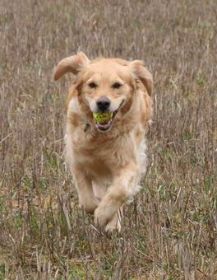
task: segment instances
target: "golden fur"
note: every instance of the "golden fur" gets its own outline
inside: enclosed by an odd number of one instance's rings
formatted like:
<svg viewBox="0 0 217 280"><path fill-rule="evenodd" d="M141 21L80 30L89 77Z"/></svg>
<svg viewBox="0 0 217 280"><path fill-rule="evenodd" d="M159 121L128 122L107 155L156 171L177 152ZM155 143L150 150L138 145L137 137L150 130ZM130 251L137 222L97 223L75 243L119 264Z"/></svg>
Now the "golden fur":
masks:
<svg viewBox="0 0 217 280"><path fill-rule="evenodd" d="M145 136L152 114L152 99L151 99L153 83L151 74L144 66L142 61L136 60L131 62L120 59L113 59L101 58L91 61L86 56L83 52L64 59L57 65L54 75L55 81L67 72L71 72L76 76L69 91L67 102L66 147L66 157L68 164L73 176L79 199L79 203L87 212L94 213L95 223L109 231L116 229L120 230L120 214L123 204L129 200L138 192L141 175L145 173L146 169L146 153ZM112 125L108 125L109 129L105 132L97 129L93 116L97 101L101 96L106 96L111 102L111 111L116 114L112 121Z"/></svg>

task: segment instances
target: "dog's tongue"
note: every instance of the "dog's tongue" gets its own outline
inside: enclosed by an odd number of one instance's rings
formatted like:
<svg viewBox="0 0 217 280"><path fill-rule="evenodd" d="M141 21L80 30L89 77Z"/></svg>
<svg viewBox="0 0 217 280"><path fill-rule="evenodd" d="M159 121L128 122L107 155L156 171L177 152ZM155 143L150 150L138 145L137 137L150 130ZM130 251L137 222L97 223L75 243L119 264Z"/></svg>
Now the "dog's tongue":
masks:
<svg viewBox="0 0 217 280"><path fill-rule="evenodd" d="M112 120L107 121L109 122L103 123L96 123L96 127L99 129L104 131L110 128L112 121Z"/></svg>
<svg viewBox="0 0 217 280"><path fill-rule="evenodd" d="M112 124L113 112L108 112L102 113L96 112L98 113L93 113L93 117L95 121L95 125L97 129L102 131L106 131L110 128Z"/></svg>

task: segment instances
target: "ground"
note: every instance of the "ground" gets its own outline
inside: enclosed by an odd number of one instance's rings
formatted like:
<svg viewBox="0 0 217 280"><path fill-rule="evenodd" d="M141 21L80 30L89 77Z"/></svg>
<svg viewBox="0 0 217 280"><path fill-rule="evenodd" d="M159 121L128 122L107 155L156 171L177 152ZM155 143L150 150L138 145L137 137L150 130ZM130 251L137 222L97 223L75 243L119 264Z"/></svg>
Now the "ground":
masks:
<svg viewBox="0 0 217 280"><path fill-rule="evenodd" d="M217 93L217 2L213 0L198 1L194 0L173 1L159 0L130 1L86 0L75 1L63 0L19 0L1 0L0 7L0 167L0 279L83 279L178 280L217 279ZM63 145L66 94L71 78L70 74L57 83L52 80L53 67L64 57L80 51L84 51L91 59L97 56L118 57L129 59L142 59L154 77L154 120L148 136L149 156L149 166L142 190L131 204L126 206L122 233L109 236L99 232L94 226L92 217L79 210L77 197L64 162Z"/></svg>

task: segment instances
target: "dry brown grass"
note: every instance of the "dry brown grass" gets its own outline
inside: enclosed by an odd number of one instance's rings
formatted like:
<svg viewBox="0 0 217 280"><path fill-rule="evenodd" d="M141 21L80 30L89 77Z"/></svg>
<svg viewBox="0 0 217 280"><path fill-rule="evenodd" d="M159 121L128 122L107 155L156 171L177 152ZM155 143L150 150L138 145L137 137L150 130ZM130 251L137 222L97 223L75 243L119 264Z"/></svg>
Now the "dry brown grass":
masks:
<svg viewBox="0 0 217 280"><path fill-rule="evenodd" d="M0 0L0 7L0 173L0 279L143 279L154 280L158 279L177 280L217 279L217 65L217 4L215 0L194 1L190 0L177 1L167 0L140 1L88 0L75 1L48 0L44 1L24 0ZM82 50L91 57L100 56L118 56L129 59L142 58L154 75L155 83L155 113L154 122L149 137L150 165L145 181L143 190L126 209L123 231L120 235L114 235L109 238L98 233L92 225L92 219L77 209L77 198L71 184L71 179L65 168L62 154L63 144L66 91L70 81L70 76L57 84L52 81L53 66L63 57Z"/></svg>

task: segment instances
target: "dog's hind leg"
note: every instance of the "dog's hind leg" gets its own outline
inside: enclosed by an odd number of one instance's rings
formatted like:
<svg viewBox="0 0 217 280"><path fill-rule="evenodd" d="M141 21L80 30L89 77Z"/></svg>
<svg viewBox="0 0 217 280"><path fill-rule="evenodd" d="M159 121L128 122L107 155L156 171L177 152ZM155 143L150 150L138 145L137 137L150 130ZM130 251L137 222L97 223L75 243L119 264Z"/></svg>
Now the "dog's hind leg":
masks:
<svg viewBox="0 0 217 280"><path fill-rule="evenodd" d="M106 193L107 188L105 184L99 182L93 181L92 183L93 187L93 191L96 198L99 202L102 200Z"/></svg>

